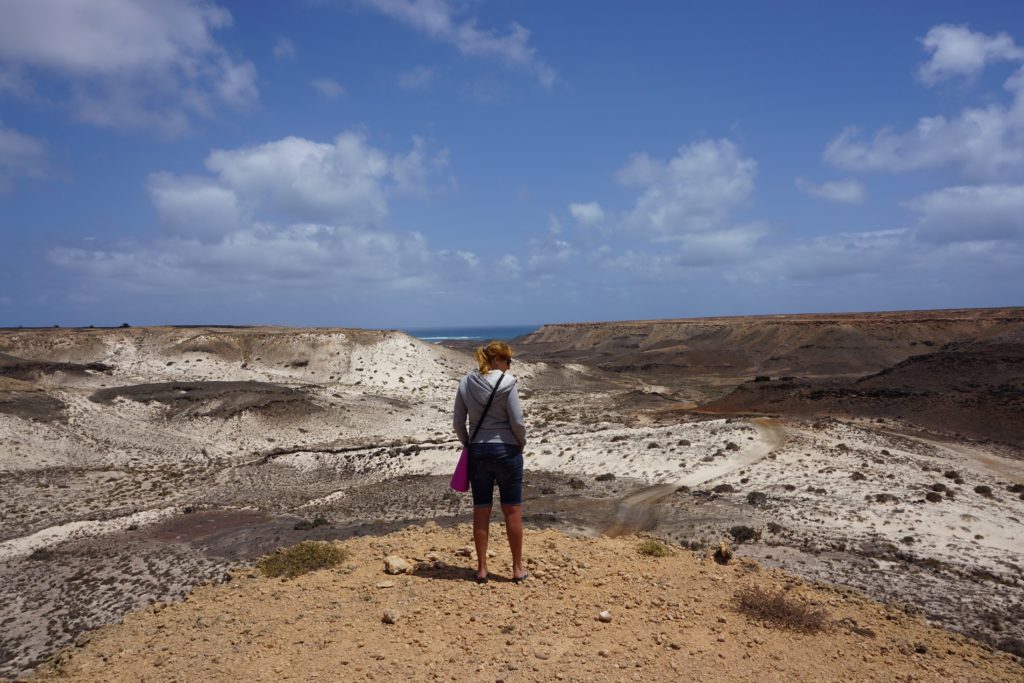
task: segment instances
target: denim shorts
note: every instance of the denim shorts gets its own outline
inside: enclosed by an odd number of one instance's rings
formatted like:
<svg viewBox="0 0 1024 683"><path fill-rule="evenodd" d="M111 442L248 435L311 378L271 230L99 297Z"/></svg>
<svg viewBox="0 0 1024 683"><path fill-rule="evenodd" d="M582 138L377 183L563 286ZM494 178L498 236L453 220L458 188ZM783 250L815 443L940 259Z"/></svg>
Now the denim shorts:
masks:
<svg viewBox="0 0 1024 683"><path fill-rule="evenodd" d="M523 455L520 446L501 443L478 443L470 445L469 472L474 507L491 506L493 501L493 486L498 483L500 502L504 505L521 505L523 473Z"/></svg>

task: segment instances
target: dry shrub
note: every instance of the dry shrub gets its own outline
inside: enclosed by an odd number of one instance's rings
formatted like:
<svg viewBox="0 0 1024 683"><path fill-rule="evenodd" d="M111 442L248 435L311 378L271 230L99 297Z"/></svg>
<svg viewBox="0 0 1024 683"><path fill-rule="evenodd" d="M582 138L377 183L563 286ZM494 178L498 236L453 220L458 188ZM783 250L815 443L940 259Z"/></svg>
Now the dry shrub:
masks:
<svg viewBox="0 0 1024 683"><path fill-rule="evenodd" d="M310 541L305 541L286 549L281 549L274 553L259 560L256 567L267 577L281 577L292 578L321 569L329 568L339 564L348 558L349 554L347 550L331 543Z"/></svg>
<svg viewBox="0 0 1024 683"><path fill-rule="evenodd" d="M777 626L807 633L813 633L825 629L829 623L827 611L817 606L808 605L789 595L782 589L775 592L756 586L741 589L736 595L736 600L739 610L749 616L761 619Z"/></svg>
<svg viewBox="0 0 1024 683"><path fill-rule="evenodd" d="M642 542L638 547L638 552L645 555L656 557L664 557L672 554L671 550L664 544L654 539L649 539Z"/></svg>

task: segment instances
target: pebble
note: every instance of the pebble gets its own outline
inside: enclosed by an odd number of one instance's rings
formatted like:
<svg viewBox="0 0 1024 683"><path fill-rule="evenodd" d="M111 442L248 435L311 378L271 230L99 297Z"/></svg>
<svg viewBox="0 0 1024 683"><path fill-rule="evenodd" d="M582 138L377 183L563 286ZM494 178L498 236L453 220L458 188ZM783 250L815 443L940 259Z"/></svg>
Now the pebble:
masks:
<svg viewBox="0 0 1024 683"><path fill-rule="evenodd" d="M383 623L388 624L397 624L400 617L399 611L392 609L386 609L383 614L382 619Z"/></svg>
<svg viewBox="0 0 1024 683"><path fill-rule="evenodd" d="M601 622L608 623L612 622L612 615L610 611L605 610L599 613L598 617Z"/></svg>

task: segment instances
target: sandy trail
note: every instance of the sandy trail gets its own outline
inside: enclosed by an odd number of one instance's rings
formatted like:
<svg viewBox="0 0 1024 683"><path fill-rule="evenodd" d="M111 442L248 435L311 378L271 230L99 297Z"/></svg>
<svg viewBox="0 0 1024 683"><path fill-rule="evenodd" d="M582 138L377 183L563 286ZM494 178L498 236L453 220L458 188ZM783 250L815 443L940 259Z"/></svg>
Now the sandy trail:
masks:
<svg viewBox="0 0 1024 683"><path fill-rule="evenodd" d="M674 481L652 485L633 492L622 498L617 507L616 520L601 532L609 538L632 534L655 527L657 519L657 504L672 494L681 486L694 487L754 464L785 445L787 440L786 431L778 421L770 418L756 418L750 421L758 432L759 438L752 447L740 452L736 456L689 474Z"/></svg>
<svg viewBox="0 0 1024 683"><path fill-rule="evenodd" d="M1004 478L1014 483L1024 483L1024 467L1019 460L998 456L989 451L976 448L966 445L884 430L884 433L918 442L963 458L956 458L957 462L975 464L983 472L992 476Z"/></svg>

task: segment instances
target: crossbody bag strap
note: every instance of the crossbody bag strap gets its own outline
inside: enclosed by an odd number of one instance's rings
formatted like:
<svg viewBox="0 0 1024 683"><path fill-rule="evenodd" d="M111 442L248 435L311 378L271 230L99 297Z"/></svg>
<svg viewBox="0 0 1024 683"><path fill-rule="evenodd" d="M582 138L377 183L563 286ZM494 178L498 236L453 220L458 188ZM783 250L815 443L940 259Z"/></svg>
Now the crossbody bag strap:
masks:
<svg viewBox="0 0 1024 683"><path fill-rule="evenodd" d="M479 431L482 425L482 423L491 405L497 390L501 383L504 377L505 372L502 372L495 385L485 406L483 411L470 439L470 443L472 443Z"/></svg>

